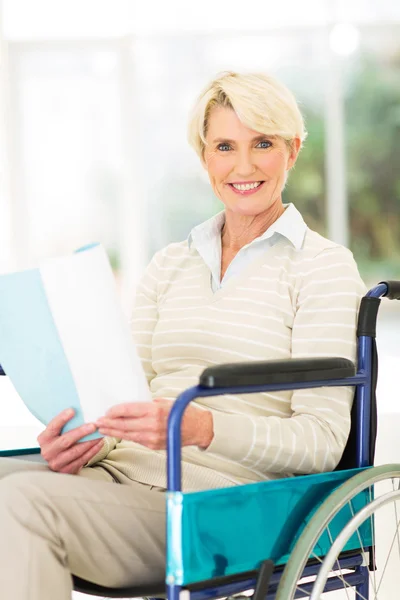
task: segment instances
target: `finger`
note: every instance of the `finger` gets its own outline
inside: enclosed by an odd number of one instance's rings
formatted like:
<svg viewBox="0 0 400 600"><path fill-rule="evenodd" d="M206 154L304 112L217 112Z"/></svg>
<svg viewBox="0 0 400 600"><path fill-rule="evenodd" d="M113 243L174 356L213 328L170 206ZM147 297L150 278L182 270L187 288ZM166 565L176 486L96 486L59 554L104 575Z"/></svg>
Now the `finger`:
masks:
<svg viewBox="0 0 400 600"><path fill-rule="evenodd" d="M75 414L73 409L69 408L59 414L50 421L47 426L45 430L39 435L38 440L41 443L45 442L59 436L63 428L66 424Z"/></svg>
<svg viewBox="0 0 400 600"><path fill-rule="evenodd" d="M120 438L137 443L152 449L157 450L166 448L166 436L161 433L153 432L122 432L117 429L105 429L105 434L115 437Z"/></svg>
<svg viewBox="0 0 400 600"><path fill-rule="evenodd" d="M139 432L123 432L117 429L107 429L105 435L121 439L126 441L130 441L151 448L160 450L161 446L156 447L156 446L153 442L153 440L159 441L162 437L155 434ZM165 441L162 447L165 448Z"/></svg>
<svg viewBox="0 0 400 600"><path fill-rule="evenodd" d="M130 431L134 432L137 431L150 430L154 429L154 420L146 418L138 418L134 419L130 418L108 418L104 417L99 425L99 431L101 427L102 428L108 428L119 429L122 431Z"/></svg>
<svg viewBox="0 0 400 600"><path fill-rule="evenodd" d="M125 440L136 441L142 443L143 439L151 438L155 437L158 438L163 435L163 431L155 431L154 428L145 430L141 429L134 430L124 430L118 427L105 427L100 429L99 428L99 432L106 436L121 438Z"/></svg>
<svg viewBox="0 0 400 600"><path fill-rule="evenodd" d="M110 408L106 413L106 417L128 417L135 418L143 416L147 414L151 411L153 404L152 402L138 402L136 403L127 403L116 405Z"/></svg>
<svg viewBox="0 0 400 600"><path fill-rule="evenodd" d="M86 463L96 455L103 446L104 440L96 440L97 443L88 450L85 453L69 463L63 466L58 472L64 473L75 474L79 472Z"/></svg>
<svg viewBox="0 0 400 600"><path fill-rule="evenodd" d="M92 423L88 424L85 424L64 434L58 436L50 445L46 450L47 460L51 457L55 456L61 452L63 452L73 446L82 438L86 435L96 432L96 426Z"/></svg>
<svg viewBox="0 0 400 600"><path fill-rule="evenodd" d="M74 449L77 455L81 455L100 443L100 444L104 443L104 439L103 437L101 438L96 438L96 439L78 443L73 446L68 452L72 451Z"/></svg>
<svg viewBox="0 0 400 600"><path fill-rule="evenodd" d="M104 435L113 437L120 438L127 440L135 441L135 436L139 435L139 432L128 431L114 428L103 428L98 430Z"/></svg>
<svg viewBox="0 0 400 600"><path fill-rule="evenodd" d="M49 463L49 467L54 471L57 471L63 467L74 461L81 456L92 449L94 447L99 445L101 446L103 442L103 438L100 440L91 440L88 442L83 442L80 444L76 444L71 448L64 452L60 452L57 454L49 456L46 452L42 452L42 456Z"/></svg>

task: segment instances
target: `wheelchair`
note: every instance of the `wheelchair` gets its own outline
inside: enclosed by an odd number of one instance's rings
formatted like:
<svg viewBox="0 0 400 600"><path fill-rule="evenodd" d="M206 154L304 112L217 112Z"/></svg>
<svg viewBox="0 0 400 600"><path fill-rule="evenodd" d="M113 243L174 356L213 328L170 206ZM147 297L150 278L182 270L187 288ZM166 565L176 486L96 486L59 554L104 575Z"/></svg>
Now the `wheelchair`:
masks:
<svg viewBox="0 0 400 600"><path fill-rule="evenodd" d="M184 391L176 400L169 416L167 456L167 551L165 580L146 587L108 588L74 577L74 589L85 594L110 598L166 597L170 600L203 600L249 594L255 600L289 600L308 597L318 600L330 591L343 590L346 598L390 600L395 597L386 586L385 574L393 570L393 554L397 554L400 563L400 512L397 507L400 497L400 464L373 467L377 429L376 389L378 361L376 345L376 323L381 298L400 299L400 281L381 282L369 291L361 301L357 330L357 369L351 361L339 357L279 360L213 366L203 371L198 385ZM216 395L289 390L333 386L355 386L355 400L352 407L351 432L343 455L336 471L287 478L220 489L183 493L181 489L181 449L180 428L185 409L194 398ZM382 529L389 549L388 557L381 552L379 533ZM395 520L394 529L388 533L385 519L393 515Z"/></svg>

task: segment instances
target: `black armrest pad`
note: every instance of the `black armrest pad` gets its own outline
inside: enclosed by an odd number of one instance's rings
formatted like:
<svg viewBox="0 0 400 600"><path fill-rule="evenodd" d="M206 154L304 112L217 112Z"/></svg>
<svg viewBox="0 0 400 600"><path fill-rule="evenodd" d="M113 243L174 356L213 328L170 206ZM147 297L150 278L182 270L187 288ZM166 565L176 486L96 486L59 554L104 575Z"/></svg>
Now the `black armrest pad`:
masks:
<svg viewBox="0 0 400 600"><path fill-rule="evenodd" d="M400 281L396 281L392 280L390 281L381 282L381 283L385 283L388 287L388 289L387 293L385 297L389 299L395 299L400 300Z"/></svg>
<svg viewBox="0 0 400 600"><path fill-rule="evenodd" d="M236 386L282 384L339 379L355 376L356 370L355 366L350 360L342 358L303 358L301 359L289 359L254 362L223 364L205 369L200 377L200 385L207 388L218 388Z"/></svg>

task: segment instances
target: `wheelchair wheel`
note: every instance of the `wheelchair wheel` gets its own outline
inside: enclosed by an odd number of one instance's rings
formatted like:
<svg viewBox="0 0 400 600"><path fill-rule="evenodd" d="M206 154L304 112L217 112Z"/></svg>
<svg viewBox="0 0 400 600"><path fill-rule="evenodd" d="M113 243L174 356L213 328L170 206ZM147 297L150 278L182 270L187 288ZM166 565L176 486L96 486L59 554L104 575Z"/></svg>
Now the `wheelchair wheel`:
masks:
<svg viewBox="0 0 400 600"><path fill-rule="evenodd" d="M378 510L392 505L396 518L396 527L388 557L388 561L384 563L385 571L390 559L393 545L400 559L400 546L399 525L397 507L396 503L400 501L400 488L380 496L358 512L342 531L335 540L332 546L322 563L318 574L314 583L310 600L319 600L323 592L330 573L335 567L340 553L351 536L355 534L359 535L360 527L373 516L376 516ZM379 598L379 593L382 587L383 580L374 572L372 591L375 598ZM382 591L381 597L388 598L388 595Z"/></svg>
<svg viewBox="0 0 400 600"><path fill-rule="evenodd" d="M367 598L365 594L355 590L348 582L349 571L342 568L337 559L349 539L353 536L360 541L359 547L362 548L361 537L362 526L368 526L372 536L372 546L370 551L360 550L364 566L376 565L376 570L369 571L369 589L374 600L390 600L398 597L398 575L400 571L400 463L371 468L361 472L344 483L328 497L312 517L295 544L285 568L276 593L276 600L292 600L299 597L309 597L313 600L324 598L323 591L328 580L333 575L338 578L338 588L343 590L341 598L345 600L359 600ZM337 514L348 507L350 519L340 533L332 536L332 523ZM313 558L321 564L317 577L312 578L302 578L303 572L309 558ZM314 551L323 536L328 536L331 545L329 550L322 559ZM361 508L355 509L354 499L362 492L366 493L367 503Z"/></svg>

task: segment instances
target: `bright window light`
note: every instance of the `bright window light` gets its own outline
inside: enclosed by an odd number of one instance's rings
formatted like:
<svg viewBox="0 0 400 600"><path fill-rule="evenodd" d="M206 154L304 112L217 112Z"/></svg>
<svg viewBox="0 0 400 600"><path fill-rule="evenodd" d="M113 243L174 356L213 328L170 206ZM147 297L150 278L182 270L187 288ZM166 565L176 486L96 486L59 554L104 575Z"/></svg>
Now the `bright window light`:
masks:
<svg viewBox="0 0 400 600"><path fill-rule="evenodd" d="M358 48L360 35L358 29L353 25L349 23L337 23L332 29L330 33L330 44L331 48L337 55L344 56L348 56L354 53Z"/></svg>

